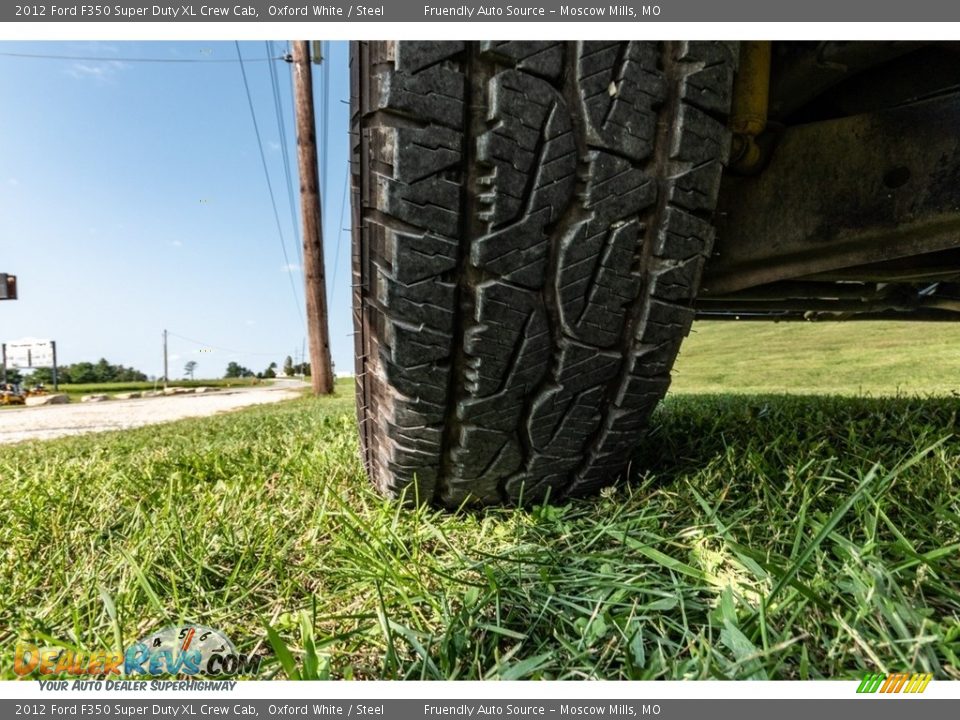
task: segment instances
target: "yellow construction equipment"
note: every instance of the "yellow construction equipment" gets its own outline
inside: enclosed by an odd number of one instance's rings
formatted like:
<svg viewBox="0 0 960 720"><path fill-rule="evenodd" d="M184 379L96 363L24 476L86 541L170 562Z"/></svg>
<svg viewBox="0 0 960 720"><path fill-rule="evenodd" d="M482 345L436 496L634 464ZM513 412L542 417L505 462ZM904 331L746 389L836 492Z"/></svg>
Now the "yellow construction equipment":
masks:
<svg viewBox="0 0 960 720"><path fill-rule="evenodd" d="M20 390L18 386L10 383L0 384L0 406L21 405L25 405L25 396Z"/></svg>

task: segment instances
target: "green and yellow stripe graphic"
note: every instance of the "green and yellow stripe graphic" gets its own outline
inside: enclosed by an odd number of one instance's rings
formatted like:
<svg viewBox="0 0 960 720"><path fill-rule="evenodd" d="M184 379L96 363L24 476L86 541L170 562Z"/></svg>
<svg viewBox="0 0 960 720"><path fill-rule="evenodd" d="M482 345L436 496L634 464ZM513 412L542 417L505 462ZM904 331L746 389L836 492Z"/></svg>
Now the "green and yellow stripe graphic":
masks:
<svg viewBox="0 0 960 720"><path fill-rule="evenodd" d="M909 693L914 694L923 693L932 678L932 673L895 673L891 674L875 673L869 673L863 677L862 681L857 689L857 693Z"/></svg>

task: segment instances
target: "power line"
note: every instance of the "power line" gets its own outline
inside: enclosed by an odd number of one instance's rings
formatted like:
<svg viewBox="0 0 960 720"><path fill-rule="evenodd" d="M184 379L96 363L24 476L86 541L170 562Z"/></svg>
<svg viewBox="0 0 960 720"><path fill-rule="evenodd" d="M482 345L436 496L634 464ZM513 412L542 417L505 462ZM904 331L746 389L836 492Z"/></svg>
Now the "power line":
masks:
<svg viewBox="0 0 960 720"><path fill-rule="evenodd" d="M292 71L289 73L290 85L290 97L294 100L296 96L296 92L294 80L294 74ZM290 62L292 63L292 54Z"/></svg>
<svg viewBox="0 0 960 720"><path fill-rule="evenodd" d="M348 164L344 182L339 222L337 228L337 240L334 265L331 284L331 295L336 287L337 269L342 237L344 230L343 223L345 211L347 192L349 184L350 174L350 168Z"/></svg>
<svg viewBox="0 0 960 720"><path fill-rule="evenodd" d="M258 148L267 185L282 251L298 313L301 320L301 325L306 325L301 304L297 295L292 273L289 272L290 265L276 203L259 129L253 104L248 81L240 48L239 42L235 41L236 48L241 73L255 132Z"/></svg>
<svg viewBox="0 0 960 720"><path fill-rule="evenodd" d="M271 81L273 89L278 128L283 156L284 175L285 175L292 226L296 233L297 221L292 176L289 159L289 146L287 138L286 125L278 77L278 71L274 65L270 63ZM298 252L302 263L302 249L298 244ZM268 44L267 49L268 56L270 49Z"/></svg>
<svg viewBox="0 0 960 720"><path fill-rule="evenodd" d="M242 356L269 356L274 357L280 353L274 352L267 353L263 352L245 352L221 347L208 343L203 342L177 334L171 331L164 331L171 336L207 348L218 350L224 352Z"/></svg>
<svg viewBox="0 0 960 720"><path fill-rule="evenodd" d="M324 188L328 187L329 176L328 169L329 120L329 89L330 73L329 50L329 41L321 41L322 54L321 59L321 67L322 93L321 97L322 127L322 142L321 163Z"/></svg>
<svg viewBox="0 0 960 720"><path fill-rule="evenodd" d="M205 64L236 63L238 60L227 59L167 58L147 58L80 56L56 55L10 52L0 52L0 56L29 59L67 60L74 61L144 63L190 63ZM246 61L248 62L266 62L276 60L285 60L281 55L277 57L257 58Z"/></svg>
<svg viewBox="0 0 960 720"><path fill-rule="evenodd" d="M298 224L295 205L292 175L289 160L289 150L282 101L279 86L278 73L274 64L269 64L270 76L274 99L274 107L277 121L283 164L291 221L299 263L303 266L302 243L297 241ZM265 42L268 57L270 53L269 41Z"/></svg>

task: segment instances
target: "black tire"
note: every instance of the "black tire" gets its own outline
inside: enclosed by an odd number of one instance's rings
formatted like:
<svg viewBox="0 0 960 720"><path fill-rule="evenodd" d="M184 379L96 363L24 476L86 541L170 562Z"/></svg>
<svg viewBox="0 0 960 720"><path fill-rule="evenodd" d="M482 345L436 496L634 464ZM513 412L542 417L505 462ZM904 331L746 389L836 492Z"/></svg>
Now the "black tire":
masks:
<svg viewBox="0 0 960 720"><path fill-rule="evenodd" d="M447 506L512 503L585 494L616 480L628 464L640 430L669 385L672 364L694 316L691 306L713 238L711 220L730 139L725 126L736 59L735 42L354 42L352 52L354 287L358 404L362 449L369 477L382 491Z"/></svg>

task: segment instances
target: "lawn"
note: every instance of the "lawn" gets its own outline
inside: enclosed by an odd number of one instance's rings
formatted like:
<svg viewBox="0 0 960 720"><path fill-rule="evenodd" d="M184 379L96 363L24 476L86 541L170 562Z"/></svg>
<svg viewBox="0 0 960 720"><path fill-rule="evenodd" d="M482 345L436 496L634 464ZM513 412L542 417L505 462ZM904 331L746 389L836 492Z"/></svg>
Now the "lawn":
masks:
<svg viewBox="0 0 960 720"><path fill-rule="evenodd" d="M126 392L157 390L162 390L164 385L161 381L92 383L60 384L59 391L80 394L97 393ZM244 387L270 381L260 380L253 378L231 378L229 379L200 379L192 380L182 379L169 381L168 387Z"/></svg>
<svg viewBox="0 0 960 720"><path fill-rule="evenodd" d="M163 381L157 382L112 382L108 383L60 384L57 392L68 394L71 402L79 402L82 396L90 394L105 394L111 396L121 393L140 392L163 390ZM168 383L168 387L214 387L221 388L250 386L259 382L254 378L233 379L185 380L173 380ZM54 392L51 385L49 391Z"/></svg>
<svg viewBox="0 0 960 720"><path fill-rule="evenodd" d="M886 395L935 393L947 395L960 393L960 323L934 322L922 323L901 321L801 322L713 321L695 323L692 332L683 344L674 373L673 390L680 392L782 392L798 394Z"/></svg>
<svg viewBox="0 0 960 720"><path fill-rule="evenodd" d="M104 394L112 397L118 394L136 392L142 392L163 390L163 382L140 382L131 381L127 382L92 383L76 384L61 383L55 391L52 385L47 388L50 393L67 393L70 402L74 403L81 402L83 395L96 394ZM261 383L269 384L271 380L259 380L255 378L229 379L194 380L173 380L168 383L168 387L212 387L217 388L246 387ZM24 405L0 405L0 410L22 410ZM25 383L26 388L30 383Z"/></svg>
<svg viewBox="0 0 960 720"><path fill-rule="evenodd" d="M455 514L402 508L370 491L359 463L350 382L340 381L335 398L309 398L132 431L9 446L0 454L0 588L0 673L10 678L15 639L96 649L127 645L156 627L187 619L224 630L243 651L265 654L260 676L359 678L848 678L865 672L930 671L938 678L960 679L960 443L956 435L958 404L954 398L848 397L675 393L658 411L650 434L640 440L629 482L598 497L551 507Z"/></svg>

